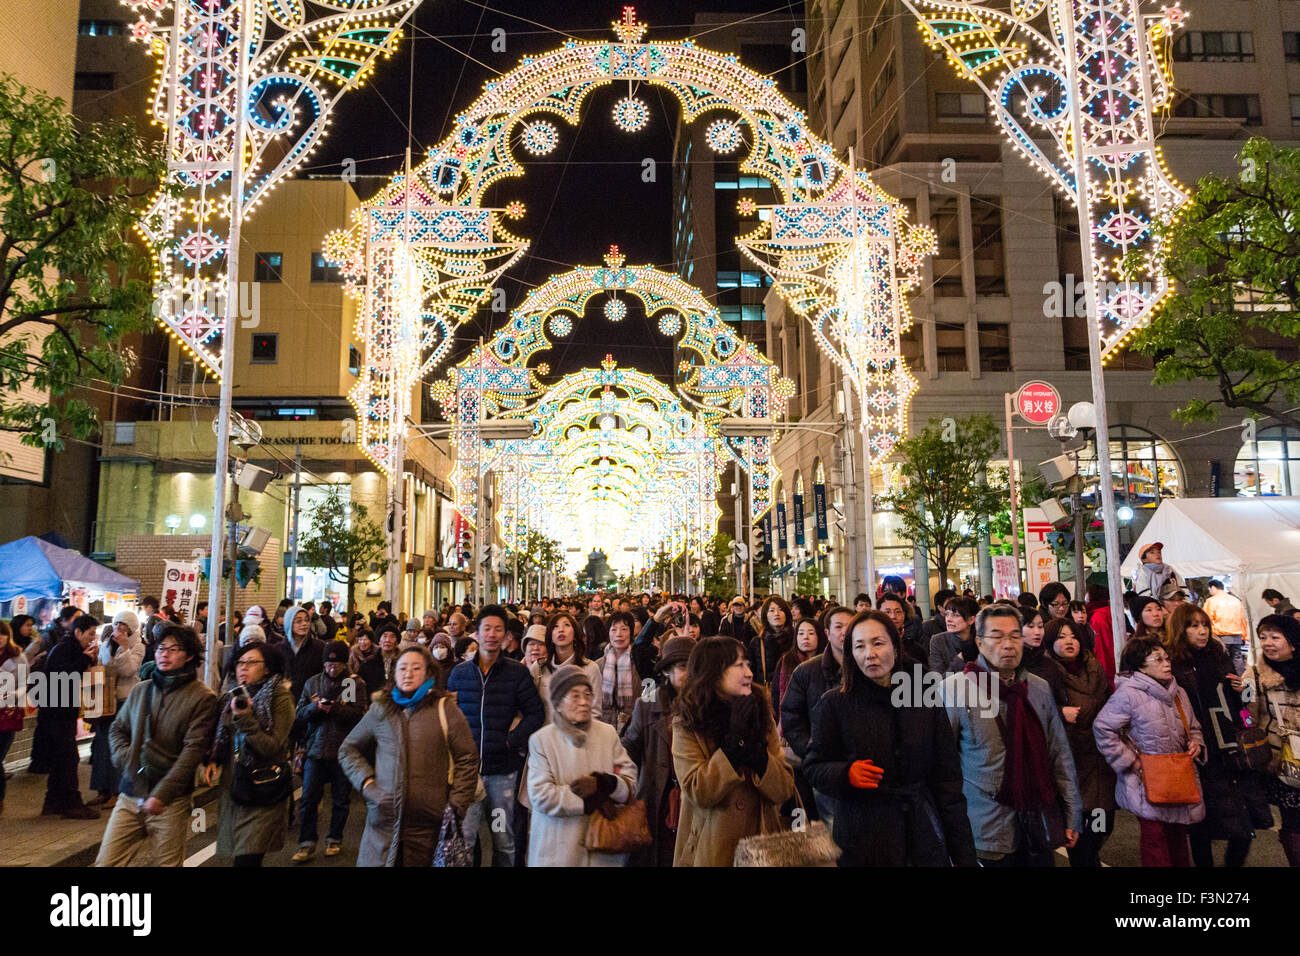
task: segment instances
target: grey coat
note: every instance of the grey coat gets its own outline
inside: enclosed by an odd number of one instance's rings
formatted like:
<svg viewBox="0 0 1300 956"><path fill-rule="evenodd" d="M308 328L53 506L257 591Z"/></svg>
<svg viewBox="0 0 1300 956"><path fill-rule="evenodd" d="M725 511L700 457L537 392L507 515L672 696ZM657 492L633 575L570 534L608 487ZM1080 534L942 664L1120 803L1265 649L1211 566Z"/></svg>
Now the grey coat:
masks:
<svg viewBox="0 0 1300 956"><path fill-rule="evenodd" d="M1006 760L1006 750L997 717L984 716L977 702L972 675L953 673L944 679L941 686L943 700L960 754L964 793L977 853L1006 854L1016 851L1017 811L998 802L996 796L1002 786ZM1046 735L1049 761L1066 828L1076 831L1082 830L1082 802L1065 727L1048 683L1021 666L1016 679L1028 682L1028 702L1037 716ZM999 698L998 707L999 716L1005 721L1006 703ZM988 669L982 654L978 660L979 667ZM986 670L997 684L997 674ZM931 648L940 642L936 637Z"/></svg>
<svg viewBox="0 0 1300 956"><path fill-rule="evenodd" d="M409 747L427 747L432 753L433 789L424 796L439 817L448 800L462 813L473 802L478 776L479 757L468 722L456 704L455 695L434 689L414 707L410 715L404 717L387 690L373 695L371 707L338 748L338 760L358 793L367 779L373 777L374 785L363 793L367 807L367 818L357 861L358 866L398 866L403 819L403 808L407 793ZM449 739L444 738L438 712L438 702L443 699ZM450 793L447 784L449 761L454 770Z"/></svg>
<svg viewBox="0 0 1300 956"><path fill-rule="evenodd" d="M234 777L234 747L230 746L222 770L219 807L218 854L228 857L274 852L283 848L288 823L290 799L271 806L243 806L235 803L231 796L231 787ZM272 702L272 724L270 732L263 731L251 707L236 717L228 707L229 695L223 696L219 706L219 720L244 733L244 745L261 760L287 759L287 746L295 715L294 702L289 682L272 676L277 681Z"/></svg>
<svg viewBox="0 0 1300 956"><path fill-rule="evenodd" d="M1094 721L1093 732L1099 749L1117 775L1116 798L1118 805L1143 819L1182 824L1198 823L1206 817L1204 801L1187 805L1152 805L1146 798L1144 786L1138 771L1138 751L1144 754L1186 753L1189 747L1189 738L1201 746L1201 760L1205 753L1203 735L1187 694L1173 680L1168 688L1148 675L1139 672L1120 679L1117 688ZM1176 698L1182 704L1182 719L1175 704Z"/></svg>
<svg viewBox="0 0 1300 956"><path fill-rule="evenodd" d="M963 671L966 661L961 657L962 640L960 634L953 632L945 632L933 636L929 645L929 670L942 674L946 674Z"/></svg>

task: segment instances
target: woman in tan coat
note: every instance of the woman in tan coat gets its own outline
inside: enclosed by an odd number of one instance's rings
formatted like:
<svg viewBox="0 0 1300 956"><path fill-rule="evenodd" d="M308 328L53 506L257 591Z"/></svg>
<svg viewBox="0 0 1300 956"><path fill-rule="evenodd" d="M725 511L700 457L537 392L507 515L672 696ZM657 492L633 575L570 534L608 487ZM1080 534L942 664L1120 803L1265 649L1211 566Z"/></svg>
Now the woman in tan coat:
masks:
<svg viewBox="0 0 1300 956"><path fill-rule="evenodd" d="M770 705L763 694L752 692L753 675L743 645L733 638L721 636L700 640L690 654L687 675L672 724L673 767L681 788L682 802L674 860L674 866L731 866L738 841L762 832L764 817L775 818L781 804L795 793L793 776L783 757Z"/></svg>

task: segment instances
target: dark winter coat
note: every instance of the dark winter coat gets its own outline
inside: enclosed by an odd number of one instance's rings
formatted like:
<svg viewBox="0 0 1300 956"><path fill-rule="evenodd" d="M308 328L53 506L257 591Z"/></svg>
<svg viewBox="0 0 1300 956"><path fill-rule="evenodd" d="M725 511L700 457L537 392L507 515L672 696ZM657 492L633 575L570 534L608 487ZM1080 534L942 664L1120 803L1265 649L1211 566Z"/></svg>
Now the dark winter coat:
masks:
<svg viewBox="0 0 1300 956"><path fill-rule="evenodd" d="M794 670L781 702L781 734L795 755L802 759L806 756L812 733L812 716L814 709L827 690L839 686L841 679L841 667L829 650L801 664Z"/></svg>
<svg viewBox="0 0 1300 956"><path fill-rule="evenodd" d="M944 632L933 637L929 646L929 670L942 674L948 674L960 672L964 669L966 661L962 654L963 642L960 634L953 632ZM972 627L972 641L974 636Z"/></svg>
<svg viewBox="0 0 1300 956"><path fill-rule="evenodd" d="M405 715L387 690L374 695L373 704L339 747L339 761L352 784L360 792L367 778L374 777L374 783L363 794L367 807L367 819L357 859L357 866L398 866L405 807L408 800L409 756L413 748L421 748L434 758L430 767L431 790L421 794L429 819L439 819L448 801L462 812L472 803L477 783L478 753L468 724L451 695L433 689ZM445 698L446 737L438 713L438 701ZM450 788L447 783L449 768L453 774Z"/></svg>
<svg viewBox="0 0 1300 956"><path fill-rule="evenodd" d="M325 642L309 634L304 638L304 642L295 653L293 639L287 639L279 648L285 663L285 675L290 681L294 701L298 700L308 679L322 672Z"/></svg>
<svg viewBox="0 0 1300 956"><path fill-rule="evenodd" d="M770 686L775 684L781 657L794 645L793 630L789 629L779 632L766 629L763 634L752 639L748 645L748 655L754 682Z"/></svg>
<svg viewBox="0 0 1300 956"><path fill-rule="evenodd" d="M1060 682L1055 689L1055 699L1060 707L1080 707L1075 722L1063 721L1075 765L1078 782L1085 811L1099 808L1110 811L1115 809L1115 773L1100 752L1093 734L1093 722L1113 690L1101 666L1092 654L1081 650L1082 666L1077 674L1061 666Z"/></svg>
<svg viewBox="0 0 1300 956"><path fill-rule="evenodd" d="M387 678L382 651L378 651L370 658L362 663L356 672L357 677L364 681L371 696L385 689L389 682Z"/></svg>
<svg viewBox="0 0 1300 956"><path fill-rule="evenodd" d="M517 773L524 765L529 736L545 723L546 711L529 670L521 663L499 656L485 676L480 669L478 653L474 658L455 666L448 680L448 691L455 694L459 708L468 722L480 755L480 775Z"/></svg>
<svg viewBox="0 0 1300 956"><path fill-rule="evenodd" d="M218 833L218 854L227 857L273 852L282 850L289 821L290 798L270 806L247 806L236 804L231 795L234 772L235 746L230 746L226 753L221 774ZM237 715L229 708L230 694L223 695L218 704L218 721L230 725L232 738L235 730L244 732L243 744L263 763L287 760L288 742L295 716L294 703L287 682L274 676L266 678L276 682L272 705L272 726L264 731L251 707Z"/></svg>
<svg viewBox="0 0 1300 956"><path fill-rule="evenodd" d="M58 641L45 657L43 669L49 680L48 686L51 692L47 696L52 704L56 698L65 696L61 691L74 686L73 674L82 675L96 660L84 653L86 652L74 635L68 634ZM79 716L79 700L73 700L70 706L40 706L37 718L73 721Z"/></svg>
<svg viewBox="0 0 1300 956"><path fill-rule="evenodd" d="M1059 696L1062 672L1062 668L1048 650L1045 642L1036 649L1025 643L1022 660L1022 666L1032 673L1046 681L1053 692L1054 697Z"/></svg>
<svg viewBox="0 0 1300 956"><path fill-rule="evenodd" d="M851 691L831 690L813 710L813 737L802 769L815 789L833 797L836 802L832 836L843 851L839 866L977 866L977 859L962 784L960 759L944 709L932 707L893 706L891 687L881 687L860 674ZM878 790L857 789L848 782L849 766L856 760L869 759L885 771Z"/></svg>
<svg viewBox="0 0 1300 956"><path fill-rule="evenodd" d="M740 641L747 649L751 642L757 635L753 628L749 623L747 617L742 617L738 623L733 616L729 613L722 616L718 625L718 636L730 636Z"/></svg>
<svg viewBox="0 0 1300 956"><path fill-rule="evenodd" d="M364 715L370 700L365 681L346 673L337 680L331 679L323 672L308 679L298 700L294 735L306 748L306 756L310 758L333 760L337 759L339 746ZM313 697L328 698L335 701L329 712L322 711Z"/></svg>
<svg viewBox="0 0 1300 956"><path fill-rule="evenodd" d="M217 696L197 677L166 691L161 690L148 681L138 683L118 710L109 732L113 763L121 774L119 792L128 798L153 797L166 804L179 797L188 796L194 789L195 770L204 760L211 745L217 717ZM155 780L149 780L140 772L140 755L147 735L155 755L175 755L164 775ZM147 733L145 728L146 720L151 724ZM146 715L146 703L151 713Z"/></svg>
<svg viewBox="0 0 1300 956"><path fill-rule="evenodd" d="M672 717L669 687L659 686L652 702L643 697L637 700L630 720L621 737L622 745L638 768L636 798L645 801L647 816L654 841L653 846L632 856L628 865L649 867L672 866L676 834L663 826L667 795L676 783L672 758Z"/></svg>
<svg viewBox="0 0 1300 956"><path fill-rule="evenodd" d="M1174 661L1173 670L1175 681L1186 691L1205 738L1206 760L1199 772L1206 809L1205 823L1213 840L1252 836L1256 828L1271 828L1273 821L1265 794L1263 777L1257 772L1238 770L1231 762L1237 751L1236 732L1244 727L1240 714L1244 706L1240 695L1224 679L1235 672L1229 660L1207 653L1190 660Z"/></svg>

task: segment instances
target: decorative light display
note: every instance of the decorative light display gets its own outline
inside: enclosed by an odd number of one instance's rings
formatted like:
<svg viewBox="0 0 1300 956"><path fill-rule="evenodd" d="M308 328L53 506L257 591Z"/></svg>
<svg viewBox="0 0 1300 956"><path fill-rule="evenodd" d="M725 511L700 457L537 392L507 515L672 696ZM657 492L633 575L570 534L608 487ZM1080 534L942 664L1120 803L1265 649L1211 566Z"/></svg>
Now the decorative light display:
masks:
<svg viewBox="0 0 1300 956"><path fill-rule="evenodd" d="M480 449L478 465L499 475L497 518L502 537L511 547L523 543L532 530L584 551L596 543L615 543L649 552L700 554L716 530L721 513L716 500L726 456L721 441L684 407L670 389L647 374L634 369L620 369L608 356L599 368L586 369L564 377L530 405L507 414L537 421L535 436L527 441L491 443ZM459 486L465 459L459 456L452 486ZM476 483L471 471L467 484Z"/></svg>
<svg viewBox="0 0 1300 956"><path fill-rule="evenodd" d="M724 154L733 152L743 144L743 137L739 127L736 123L729 120L718 120L711 123L706 127L705 136L706 144L716 152Z"/></svg>
<svg viewBox="0 0 1300 956"><path fill-rule="evenodd" d="M148 45L157 62L150 119L165 129L169 173L136 228L154 250L155 307L158 321L209 376L221 377L221 340L229 309L228 240L232 210L241 223L275 186L311 154L325 134L334 107L345 92L365 84L378 59L394 52L397 34L420 0L177 0L123 0L138 17L130 29L132 39ZM231 179L239 149L243 156L240 194L232 204ZM240 93L245 97L246 121L238 123ZM249 22L241 23L242 10L249 11Z"/></svg>
<svg viewBox="0 0 1300 956"><path fill-rule="evenodd" d="M646 126L650 117L649 109L642 100L629 96L618 100L613 107L613 120L616 126L626 132L637 132Z"/></svg>
<svg viewBox="0 0 1300 956"><path fill-rule="evenodd" d="M559 139L557 128L553 124L542 120L538 120L524 125L522 133L522 144L527 151L533 155L540 156L550 153L558 143Z"/></svg>
<svg viewBox="0 0 1300 956"><path fill-rule="evenodd" d="M752 520L759 521L770 506L769 490L780 475L771 456L771 438L718 439L717 425L726 416L776 417L794 394L794 383L752 345L736 339L699 289L650 265L628 265L616 244L605 254L603 267L583 267L555 276L532 291L493 337L451 370L450 380L436 382L430 390L452 423L458 473L471 477L487 457L488 444L478 439L478 422L485 417L522 415L527 407L537 407L548 387L539 377L550 374L545 362L530 366L535 357L551 347L546 332L555 333L555 321L563 319L567 333L572 330L570 316L583 317L592 299L606 292L623 291L641 301L649 317L662 312L660 323L670 318L680 334L677 347L693 354L702 364L684 361L677 387L697 404L695 415L708 436L718 441L723 453L751 472L754 492L751 503ZM466 519L473 522L477 484L471 478L453 483L455 505Z"/></svg>
<svg viewBox="0 0 1300 956"><path fill-rule="evenodd" d="M328 237L325 253L338 264L360 302L357 332L366 343L370 374L363 374L351 400L362 413L358 439L363 451L383 469L402 421L380 422L381 406L396 414L387 373L401 350L433 356L416 371L424 376L446 351L402 339L382 317L393 296L394 272L386 256L374 254L377 240L410 242L423 292L423 319L438 326L436 343L488 301L498 277L528 246L502 228L499 211L482 207L485 191L500 181L523 174L524 168L510 149L519 128L544 116L576 125L590 92L614 82L645 83L674 93L687 123L717 110L727 110L748 150L739 157L740 170L773 183L794 223L781 226L781 236L747 237L754 257L766 238L777 289L799 315L816 316L840 302L835 283L825 272L844 253L845 229L876 230L887 227L905 235L903 206L862 176L857 178L878 218L874 224L850 215L819 225L833 196L843 194L851 172L830 147L808 131L805 115L781 95L773 80L745 68L735 56L708 51L689 40L643 43L646 25L638 21L633 7L625 7L613 42L568 41L559 49L523 60L519 66L485 85L485 92L456 119L456 130L434 148L413 172L409 189L400 175L355 214L352 228ZM878 256L871 259L873 296L870 324L882 321L906 327L906 306L898 297L920 263ZM734 335L708 332L707 350L722 361L742 350ZM768 489L755 482L755 498L767 508ZM796 233L795 254L779 246ZM688 335L704 323L687 319ZM708 362L691 375L711 375ZM769 410L752 408L746 414L766 416ZM898 406L904 412L908 393L899 395ZM756 362L750 368L757 377L764 366ZM766 455L747 448L746 458ZM891 233L889 249L899 245Z"/></svg>
<svg viewBox="0 0 1300 956"><path fill-rule="evenodd" d="M1147 0L1013 0L1010 13L966 0L903 0L918 19L927 45L944 51L957 73L980 86L991 102L997 122L1016 150L1048 177L1078 207L1091 261L1104 361L1111 358L1146 321L1170 287L1158 264L1161 252L1152 222L1176 214L1189 195L1169 172L1155 139L1154 116L1171 105L1174 89L1170 63L1170 40L1187 18L1177 3L1155 10ZM1055 158L1038 144L1048 136L1055 142ZM1120 265L1131 252L1139 265L1131 270Z"/></svg>
<svg viewBox="0 0 1300 956"><path fill-rule="evenodd" d="M563 337L568 335L572 332L573 324L569 317L561 314L553 315L548 324L548 328L551 335L555 337Z"/></svg>
<svg viewBox="0 0 1300 956"><path fill-rule="evenodd" d="M628 311L626 303L619 299L615 298L610 298L606 303L604 309L604 313L607 319L612 322L618 322L625 318Z"/></svg>
<svg viewBox="0 0 1300 956"><path fill-rule="evenodd" d="M681 328L681 317L677 314L673 312L668 312L661 315L658 324L659 331L666 336L673 336L677 335Z"/></svg>

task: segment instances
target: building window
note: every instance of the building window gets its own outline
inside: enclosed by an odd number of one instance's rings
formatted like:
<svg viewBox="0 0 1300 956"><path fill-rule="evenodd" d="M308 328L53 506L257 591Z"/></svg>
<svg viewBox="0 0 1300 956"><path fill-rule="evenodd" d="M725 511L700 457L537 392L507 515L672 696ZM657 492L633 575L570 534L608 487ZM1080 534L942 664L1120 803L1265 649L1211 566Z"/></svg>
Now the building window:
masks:
<svg viewBox="0 0 1300 956"><path fill-rule="evenodd" d="M282 266L283 254L278 252L258 252L255 257L254 282L282 282Z"/></svg>
<svg viewBox="0 0 1300 956"><path fill-rule="evenodd" d="M981 372L1003 372L1011 370L1011 359L1009 326L1001 323L986 323L980 322L978 326L979 356Z"/></svg>
<svg viewBox="0 0 1300 956"><path fill-rule="evenodd" d="M116 20L106 20L84 19L79 21L78 32L79 36L115 36L124 34L124 22Z"/></svg>
<svg viewBox="0 0 1300 956"><path fill-rule="evenodd" d="M1291 117L1292 125L1300 125L1300 96L1292 95L1289 98Z"/></svg>
<svg viewBox="0 0 1300 956"><path fill-rule="evenodd" d="M1114 488L1117 500L1136 508L1155 508L1163 498L1181 497L1181 471L1176 455L1168 444L1147 430L1132 425L1117 425L1110 428L1110 453ZM1091 442L1080 454L1079 470L1084 479L1083 497L1092 505L1097 498L1097 466L1095 444Z"/></svg>
<svg viewBox="0 0 1300 956"><path fill-rule="evenodd" d="M1254 58L1252 33L1245 32L1190 31L1179 37L1174 44L1173 57L1175 61L1208 62L1252 62Z"/></svg>
<svg viewBox="0 0 1300 956"><path fill-rule="evenodd" d="M1261 117L1259 96L1255 94L1206 94L1195 93L1187 95L1175 105L1174 115L1181 117L1202 118L1233 118L1242 120L1248 126L1260 125L1262 121Z"/></svg>
<svg viewBox="0 0 1300 956"><path fill-rule="evenodd" d="M257 364L272 364L277 362L278 344L278 334L274 333L253 334L252 343L251 362Z"/></svg>
<svg viewBox="0 0 1300 956"><path fill-rule="evenodd" d="M717 274L717 288L738 288L740 284L740 272L732 270L720 270Z"/></svg>
<svg viewBox="0 0 1300 956"><path fill-rule="evenodd" d="M1237 496L1287 496L1300 495L1300 429L1287 426L1275 426L1258 430L1256 441L1244 444L1236 457L1234 484Z"/></svg>
<svg viewBox="0 0 1300 956"><path fill-rule="evenodd" d="M937 367L938 372L964 371L968 370L965 335L965 322L946 322L935 320L935 331Z"/></svg>
<svg viewBox="0 0 1300 956"><path fill-rule="evenodd" d="M915 322L909 329L898 336L903 359L908 368L915 372L924 371L924 351L919 326Z"/></svg>
<svg viewBox="0 0 1300 956"><path fill-rule="evenodd" d="M1284 48L1284 54L1286 62L1300 62L1300 32L1289 31L1283 33Z"/></svg>
<svg viewBox="0 0 1300 956"><path fill-rule="evenodd" d="M981 93L936 93L936 115L939 120L945 122L983 122L986 117L986 97Z"/></svg>
<svg viewBox="0 0 1300 956"><path fill-rule="evenodd" d="M105 91L114 89L114 74L107 72L76 72L74 76L74 90Z"/></svg>
<svg viewBox="0 0 1300 956"><path fill-rule="evenodd" d="M875 109L885 97L895 77L895 70L894 59L891 57L886 60L884 67L873 85L871 93L871 108Z"/></svg>
<svg viewBox="0 0 1300 956"><path fill-rule="evenodd" d="M325 282L336 283L342 281L342 275L339 267L331 264L320 252L312 252L310 282Z"/></svg>
<svg viewBox="0 0 1300 956"><path fill-rule="evenodd" d="M873 159L876 165L884 165L886 159L899 140L900 134L898 113L895 112L885 126L881 136L873 148Z"/></svg>
<svg viewBox="0 0 1300 956"><path fill-rule="evenodd" d="M1000 206L997 196L971 196L972 254L975 277L975 294L1002 295L1006 293L1002 235L1002 219Z"/></svg>
<svg viewBox="0 0 1300 956"><path fill-rule="evenodd" d="M348 367L351 374L355 376L360 375L361 365L361 354L359 349L355 346L349 346L349 362Z"/></svg>
<svg viewBox="0 0 1300 956"><path fill-rule="evenodd" d="M931 225L938 239L938 249L932 263L934 282L933 290L936 297L959 297L964 295L961 265L959 210L957 197L951 195L935 195L931 201Z"/></svg>

